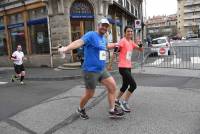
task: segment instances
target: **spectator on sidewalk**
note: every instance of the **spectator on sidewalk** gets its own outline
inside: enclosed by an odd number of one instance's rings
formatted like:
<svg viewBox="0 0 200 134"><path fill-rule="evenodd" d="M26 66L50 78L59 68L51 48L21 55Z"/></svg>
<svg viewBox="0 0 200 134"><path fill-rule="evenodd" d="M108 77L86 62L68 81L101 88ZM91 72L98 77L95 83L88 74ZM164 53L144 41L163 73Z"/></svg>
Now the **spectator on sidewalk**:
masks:
<svg viewBox="0 0 200 134"><path fill-rule="evenodd" d="M75 41L68 45L68 46L60 48L59 50L61 53L81 47L84 47L84 62L82 66L83 70L83 76L85 83L85 92L81 98L79 108L77 109L77 113L79 113L81 118L85 119L89 118L85 111L85 106L90 99L94 96L96 86L98 81L104 85L108 91L108 100L110 109L109 112L109 116L112 117L122 117L124 113L118 109L115 108L116 88L116 84L114 79L106 69L106 49L109 48L114 48L115 44L114 43L108 44L104 36L104 35L107 31L109 26L109 23L107 19L101 19L101 21L99 22L97 31L91 31L85 34L82 38Z"/></svg>

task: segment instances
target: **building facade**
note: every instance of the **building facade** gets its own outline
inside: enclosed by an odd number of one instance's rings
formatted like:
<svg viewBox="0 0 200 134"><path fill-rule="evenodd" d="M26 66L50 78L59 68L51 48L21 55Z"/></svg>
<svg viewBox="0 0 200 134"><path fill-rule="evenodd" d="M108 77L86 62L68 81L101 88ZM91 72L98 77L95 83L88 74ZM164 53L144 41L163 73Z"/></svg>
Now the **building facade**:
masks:
<svg viewBox="0 0 200 134"><path fill-rule="evenodd" d="M0 2L0 65L11 65L8 59L13 51L15 50L17 44L21 44L25 53L29 60L25 64L32 66L39 66L43 65L48 66L56 66L64 62L74 62L78 60L76 56L77 50L72 51L68 53L67 59L61 60L56 50L59 43L64 46L77 39L87 32L96 29L98 22L101 18L108 18L111 25L109 31L107 35L109 42L114 42L118 41L123 35L123 28L127 25L132 25L134 28L134 21L138 19L142 20L142 0L55 0L5 0ZM135 36L142 36L142 30L138 28L135 32Z"/></svg>
<svg viewBox="0 0 200 134"><path fill-rule="evenodd" d="M164 16L166 15L162 16L155 16L151 18L148 18L146 22L145 22L147 33L147 35L151 36L153 38L161 37L162 36L166 36L171 37L177 35L177 18L176 14L172 14L174 15Z"/></svg>
<svg viewBox="0 0 200 134"><path fill-rule="evenodd" d="M186 36L188 32L189 33L200 34L199 32L200 28L200 1L198 0L177 0L178 2L178 10L177 14L178 30L182 36Z"/></svg>

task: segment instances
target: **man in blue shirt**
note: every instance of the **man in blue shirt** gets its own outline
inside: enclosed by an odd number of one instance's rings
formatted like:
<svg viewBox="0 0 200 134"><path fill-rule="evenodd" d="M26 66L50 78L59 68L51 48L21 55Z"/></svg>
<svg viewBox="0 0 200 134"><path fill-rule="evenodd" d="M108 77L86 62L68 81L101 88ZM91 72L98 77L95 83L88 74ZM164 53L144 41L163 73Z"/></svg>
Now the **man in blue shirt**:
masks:
<svg viewBox="0 0 200 134"><path fill-rule="evenodd" d="M84 62L82 66L83 70L83 76L85 84L86 89L84 94L81 98L79 108L77 109L77 113L79 113L81 118L85 119L89 118L85 111L85 106L88 101L92 98L95 92L96 84L97 86L98 81L104 85L108 91L108 100L110 108L109 112L109 116L112 117L121 117L125 114L122 111L115 108L116 88L116 84L114 79L106 69L106 49L109 48L114 48L116 44L108 44L107 40L105 39L104 35L107 31L109 27L109 23L107 19L101 19L98 25L98 27L97 31L91 31L85 34L82 38L77 40L73 42L67 46L59 49L60 52L65 52L78 48L82 46L84 47Z"/></svg>

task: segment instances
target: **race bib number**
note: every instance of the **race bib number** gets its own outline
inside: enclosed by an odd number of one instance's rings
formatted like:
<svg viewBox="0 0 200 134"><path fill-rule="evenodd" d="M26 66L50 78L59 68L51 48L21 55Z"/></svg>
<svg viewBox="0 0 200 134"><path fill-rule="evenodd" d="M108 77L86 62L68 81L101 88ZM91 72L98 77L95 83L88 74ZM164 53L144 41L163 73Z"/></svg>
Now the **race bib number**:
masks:
<svg viewBox="0 0 200 134"><path fill-rule="evenodd" d="M128 51L126 55L126 59L129 61L131 61L132 53L131 51Z"/></svg>
<svg viewBox="0 0 200 134"><path fill-rule="evenodd" d="M100 51L99 56L99 60L106 60L106 51Z"/></svg>

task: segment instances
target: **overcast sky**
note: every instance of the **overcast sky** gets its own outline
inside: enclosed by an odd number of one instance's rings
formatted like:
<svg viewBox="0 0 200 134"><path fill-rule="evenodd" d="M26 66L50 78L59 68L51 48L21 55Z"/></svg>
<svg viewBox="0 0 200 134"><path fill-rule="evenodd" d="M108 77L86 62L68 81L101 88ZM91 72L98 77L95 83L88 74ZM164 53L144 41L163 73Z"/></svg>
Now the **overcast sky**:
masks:
<svg viewBox="0 0 200 134"><path fill-rule="evenodd" d="M165 15L176 14L177 10L177 0L146 0L146 13L147 17L151 16L150 17L157 15L155 16L160 15ZM144 0L144 4L145 2L145 0ZM145 11L144 14L145 16Z"/></svg>

